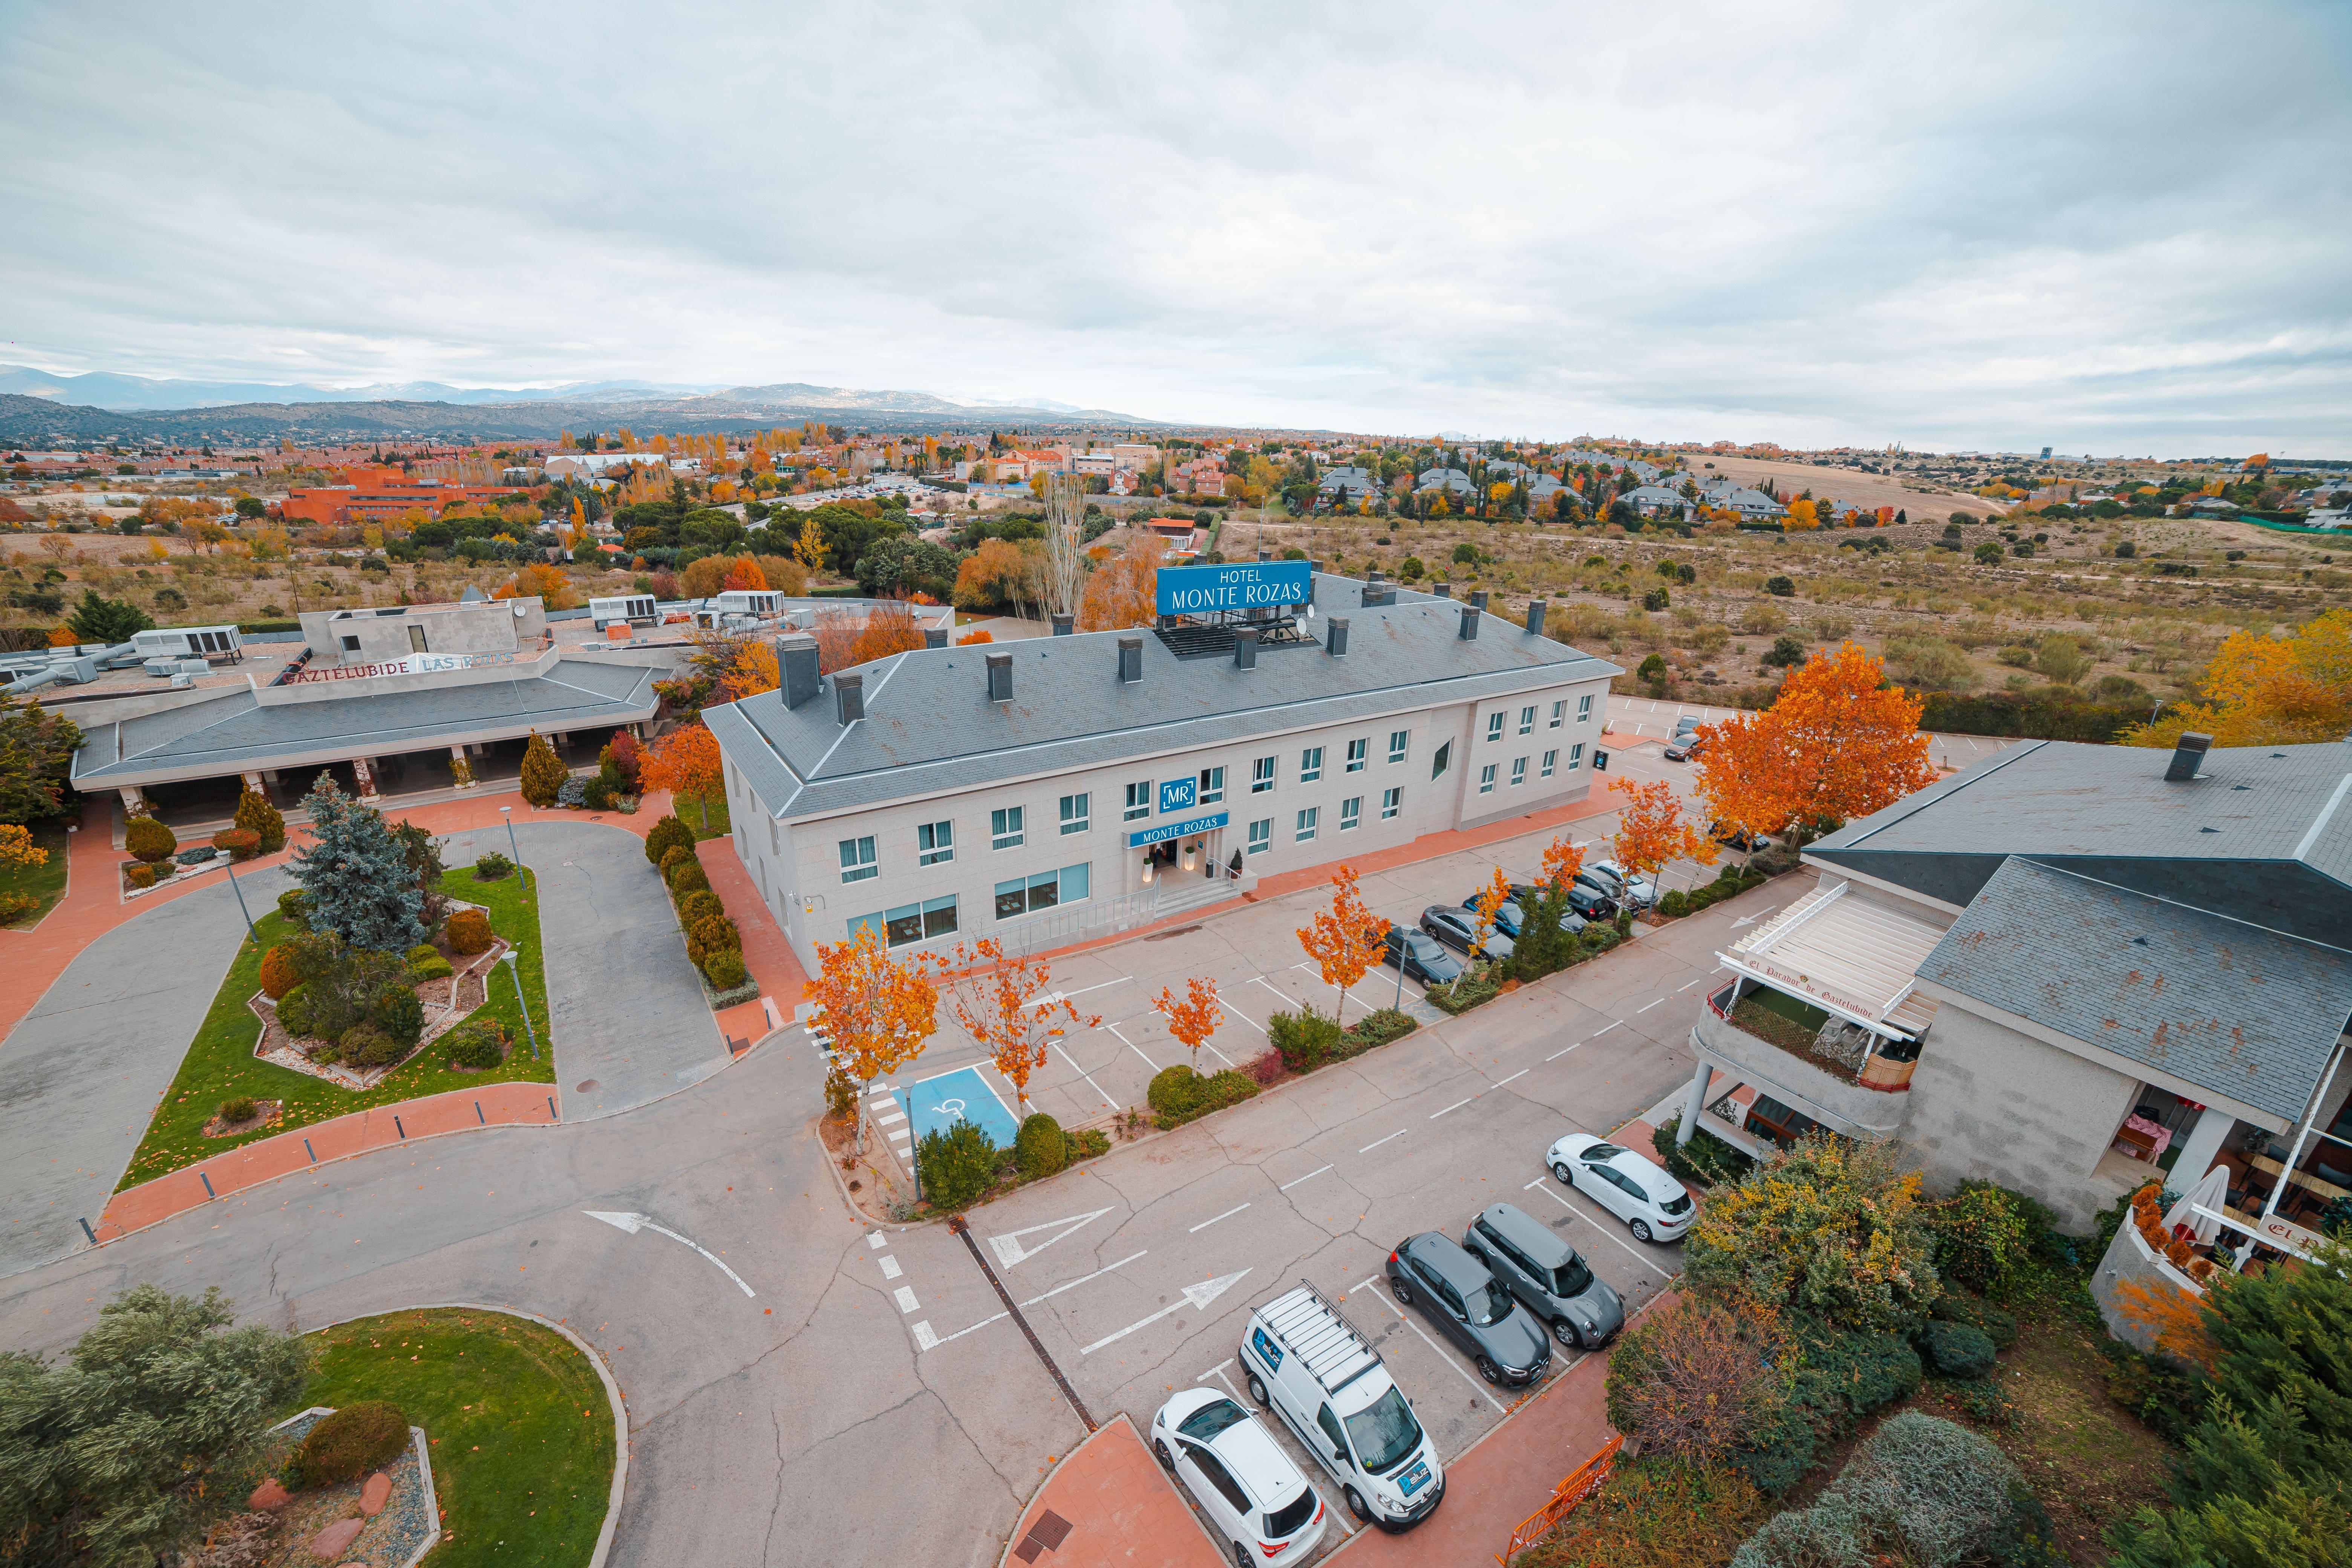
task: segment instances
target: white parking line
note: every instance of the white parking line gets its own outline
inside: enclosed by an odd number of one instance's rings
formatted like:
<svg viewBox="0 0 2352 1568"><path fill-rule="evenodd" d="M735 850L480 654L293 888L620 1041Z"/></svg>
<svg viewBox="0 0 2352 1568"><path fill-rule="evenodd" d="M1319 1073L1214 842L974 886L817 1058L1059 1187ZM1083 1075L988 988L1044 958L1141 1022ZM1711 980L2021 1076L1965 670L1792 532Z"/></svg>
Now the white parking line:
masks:
<svg viewBox="0 0 2352 1568"><path fill-rule="evenodd" d="M1065 994L1068 997L1073 997L1116 984L1132 981L1133 976L1120 976L1112 980Z"/></svg>
<svg viewBox="0 0 2352 1568"><path fill-rule="evenodd" d="M1458 1101L1438 1111L1431 1114L1428 1119L1434 1120L1454 1110L1469 1104L1477 1097L1474 1095Z"/></svg>
<svg viewBox="0 0 2352 1568"><path fill-rule="evenodd" d="M1682 986L1677 988L1678 992L1686 990L1696 984L1704 982L1708 976L1703 975L1696 978Z"/></svg>
<svg viewBox="0 0 2352 1568"><path fill-rule="evenodd" d="M1226 1376L1223 1369L1233 1364L1234 1358L1230 1357L1197 1377L1195 1383L1205 1381L1212 1377L1217 1378L1238 1401L1241 1397L1240 1392Z"/></svg>
<svg viewBox="0 0 2352 1568"><path fill-rule="evenodd" d="M1663 996L1637 1010L1637 1016L1647 1011L1662 1003L1666 999Z"/></svg>
<svg viewBox="0 0 2352 1568"><path fill-rule="evenodd" d="M1498 1089L1505 1086L1531 1070L1524 1068L1497 1082L1492 1087Z"/></svg>
<svg viewBox="0 0 2352 1568"><path fill-rule="evenodd" d="M1379 1147L1404 1134L1405 1129L1402 1129L1370 1144L1364 1146L1359 1151L1360 1154Z"/></svg>
<svg viewBox="0 0 2352 1568"><path fill-rule="evenodd" d="M1193 1234L1216 1223L1223 1218L1238 1213L1251 1205L1247 1201L1223 1213L1190 1228L1187 1234Z"/></svg>
<svg viewBox="0 0 2352 1568"><path fill-rule="evenodd" d="M877 1230L868 1234L866 1240L871 1250L880 1250L887 1245L887 1238L882 1231Z"/></svg>
<svg viewBox="0 0 2352 1568"><path fill-rule="evenodd" d="M1621 1025L1623 1020L1618 1020L1594 1032L1593 1036L1587 1038L1597 1038L1599 1035L1606 1033Z"/></svg>
<svg viewBox="0 0 2352 1568"><path fill-rule="evenodd" d="M1285 1192L1312 1177L1328 1171L1334 1167L1330 1163L1327 1164L1279 1186L1277 1191Z"/></svg>
<svg viewBox="0 0 2352 1568"><path fill-rule="evenodd" d="M1246 1016L1220 999L1219 1005L1222 1011L1256 1030L1263 1035L1265 1031L1263 1026L1257 1025Z"/></svg>
<svg viewBox="0 0 2352 1568"><path fill-rule="evenodd" d="M1579 1047L1584 1042L1580 1041L1550 1055L1544 1059L1547 1063L1569 1053Z"/></svg>
<svg viewBox="0 0 2352 1568"><path fill-rule="evenodd" d="M962 1330L941 1338L934 1338L931 1342L921 1346L926 1350L948 1342L1009 1317L1009 1313L1001 1311ZM918 1329L927 1331L927 1325L918 1324ZM919 1342L922 1337L922 1333L918 1334Z"/></svg>
<svg viewBox="0 0 2352 1568"><path fill-rule="evenodd" d="M910 1326L919 1352L930 1350L942 1342L931 1329L927 1321L919 1321Z"/></svg>
<svg viewBox="0 0 2352 1568"><path fill-rule="evenodd" d="M1571 1203L1552 1186L1555 1178L1548 1176L1528 1184L1529 1188L1540 1186L1572 1215L1593 1226L1654 1273L1664 1276L1667 1272L1630 1243L1616 1236L1612 1228L1596 1220Z"/></svg>
<svg viewBox="0 0 2352 1568"><path fill-rule="evenodd" d="M1402 1321L1420 1337L1451 1367L1495 1407L1498 1413L1507 1414L1507 1410L1486 1387L1480 1378L1464 1368L1433 1340L1399 1306L1375 1289L1374 1296L1397 1314ZM1352 1289L1362 1289L1373 1281L1368 1280Z"/></svg>
<svg viewBox="0 0 2352 1568"><path fill-rule="evenodd" d="M1155 1074L1160 1070L1155 1064L1118 1030L1116 1024L1105 1026L1145 1063Z"/></svg>
<svg viewBox="0 0 2352 1568"><path fill-rule="evenodd" d="M1112 1100L1096 1080L1077 1064L1071 1056L1055 1042L1052 1048L1058 1051L1065 1062L1092 1087L1096 1093L1102 1098L1105 1104L1116 1108L1118 1102Z"/></svg>

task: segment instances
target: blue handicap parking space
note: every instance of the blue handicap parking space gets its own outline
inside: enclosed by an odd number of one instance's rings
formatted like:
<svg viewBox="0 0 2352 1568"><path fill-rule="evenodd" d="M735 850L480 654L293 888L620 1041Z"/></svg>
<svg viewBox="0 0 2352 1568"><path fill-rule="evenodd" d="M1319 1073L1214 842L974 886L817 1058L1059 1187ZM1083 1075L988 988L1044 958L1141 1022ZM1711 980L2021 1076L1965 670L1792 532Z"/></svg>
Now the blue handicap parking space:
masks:
<svg viewBox="0 0 2352 1568"><path fill-rule="evenodd" d="M975 1068L966 1068L902 1087L900 1093L909 1114L915 1142L935 1130L943 1131L958 1119L968 1121L985 1132L998 1148L1012 1148L1017 1134L1017 1124L1010 1110Z"/></svg>

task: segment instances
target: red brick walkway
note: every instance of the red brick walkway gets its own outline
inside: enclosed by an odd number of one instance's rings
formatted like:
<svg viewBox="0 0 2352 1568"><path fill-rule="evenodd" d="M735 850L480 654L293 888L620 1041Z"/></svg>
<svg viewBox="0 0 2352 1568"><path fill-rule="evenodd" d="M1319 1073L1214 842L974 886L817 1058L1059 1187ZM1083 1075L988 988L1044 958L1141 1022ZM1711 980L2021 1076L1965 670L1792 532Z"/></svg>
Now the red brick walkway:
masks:
<svg viewBox="0 0 2352 1568"><path fill-rule="evenodd" d="M1127 1416L1120 1415L1087 1438L1053 1470L1018 1520L1000 1568L1017 1563L1037 1568L1096 1568L1147 1564L1160 1568L1213 1568L1228 1561L1202 1531L1188 1504L1153 1458Z"/></svg>

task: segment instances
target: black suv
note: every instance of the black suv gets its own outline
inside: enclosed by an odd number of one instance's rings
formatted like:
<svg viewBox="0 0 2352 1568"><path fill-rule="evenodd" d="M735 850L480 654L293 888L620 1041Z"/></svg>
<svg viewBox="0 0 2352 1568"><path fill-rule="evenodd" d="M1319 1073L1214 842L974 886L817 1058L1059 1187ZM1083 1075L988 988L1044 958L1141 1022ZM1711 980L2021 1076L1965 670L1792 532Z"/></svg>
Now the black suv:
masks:
<svg viewBox="0 0 2352 1568"><path fill-rule="evenodd" d="M1481 1376L1491 1384L1526 1384L1542 1377L1551 1355L1549 1332L1490 1270L1444 1233L1424 1232L1407 1238L1389 1256L1384 1271L1398 1302L1420 1308L1444 1334L1471 1357Z"/></svg>

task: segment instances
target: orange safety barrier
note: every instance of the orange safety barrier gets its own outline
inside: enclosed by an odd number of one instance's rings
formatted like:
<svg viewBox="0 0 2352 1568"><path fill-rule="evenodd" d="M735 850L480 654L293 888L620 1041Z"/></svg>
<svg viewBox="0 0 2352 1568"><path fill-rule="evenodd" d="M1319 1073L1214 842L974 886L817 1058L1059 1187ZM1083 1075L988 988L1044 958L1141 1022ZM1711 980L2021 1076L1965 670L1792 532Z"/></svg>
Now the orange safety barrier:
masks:
<svg viewBox="0 0 2352 1568"><path fill-rule="evenodd" d="M1512 1555L1534 1543L1608 1479L1623 1441L1622 1435L1612 1436L1608 1443L1560 1482L1547 1504L1520 1523L1514 1531L1504 1551L1496 1555L1496 1562L1507 1568Z"/></svg>

